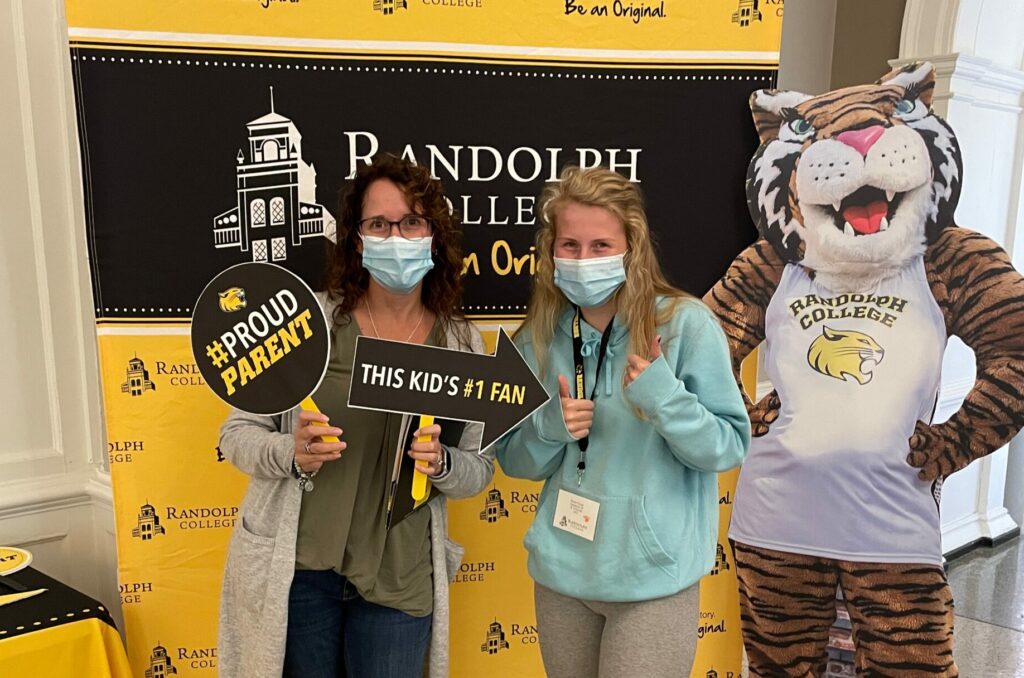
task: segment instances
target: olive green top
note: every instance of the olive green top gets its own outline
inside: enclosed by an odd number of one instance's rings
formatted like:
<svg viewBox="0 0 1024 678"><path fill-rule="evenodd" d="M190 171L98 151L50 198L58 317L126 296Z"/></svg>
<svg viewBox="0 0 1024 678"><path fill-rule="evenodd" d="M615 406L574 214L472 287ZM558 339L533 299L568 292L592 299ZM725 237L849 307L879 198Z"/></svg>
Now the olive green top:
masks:
<svg viewBox="0 0 1024 678"><path fill-rule="evenodd" d="M331 424L344 430L341 438L348 446L337 460L325 463L315 477L313 491L303 494L298 528L296 568L306 570L333 570L350 580L364 600L420 617L430 614L433 608L433 591L429 511L416 511L390 530L386 529L386 501L396 455L402 419L401 415L346 407L356 340L360 333L357 322L353 320L333 329L330 361L325 378L313 397L319 409L330 417ZM438 326L436 322L425 343L437 346Z"/></svg>

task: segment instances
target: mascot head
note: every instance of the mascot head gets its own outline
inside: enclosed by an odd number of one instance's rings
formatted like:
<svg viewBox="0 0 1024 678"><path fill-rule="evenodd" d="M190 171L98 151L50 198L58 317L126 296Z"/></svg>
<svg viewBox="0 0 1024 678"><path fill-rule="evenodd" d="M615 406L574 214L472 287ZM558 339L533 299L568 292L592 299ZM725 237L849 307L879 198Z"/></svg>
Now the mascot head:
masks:
<svg viewBox="0 0 1024 678"><path fill-rule="evenodd" d="M953 214L960 192L962 162L956 138L947 123L930 111L935 77L930 63L918 63L895 69L876 84L846 88L815 97L791 91L756 91L751 98L753 117L762 142L749 167L747 185L748 206L760 232L787 261L797 262L814 271L818 281L837 292L870 286L903 266L953 221Z"/></svg>

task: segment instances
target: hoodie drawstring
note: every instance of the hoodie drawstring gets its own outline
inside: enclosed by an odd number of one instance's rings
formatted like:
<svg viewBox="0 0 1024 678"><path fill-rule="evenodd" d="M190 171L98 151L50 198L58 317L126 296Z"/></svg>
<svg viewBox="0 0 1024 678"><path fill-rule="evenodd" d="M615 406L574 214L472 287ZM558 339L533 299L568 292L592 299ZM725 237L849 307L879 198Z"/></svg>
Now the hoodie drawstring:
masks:
<svg viewBox="0 0 1024 678"><path fill-rule="evenodd" d="M614 359L614 353L611 345L609 344L606 349L606 359L608 363L603 369L605 385L604 394L607 397L612 395L613 379L611 365ZM582 346L580 352L583 357L589 357L595 355L599 348L601 341L601 335L596 335L583 340Z"/></svg>

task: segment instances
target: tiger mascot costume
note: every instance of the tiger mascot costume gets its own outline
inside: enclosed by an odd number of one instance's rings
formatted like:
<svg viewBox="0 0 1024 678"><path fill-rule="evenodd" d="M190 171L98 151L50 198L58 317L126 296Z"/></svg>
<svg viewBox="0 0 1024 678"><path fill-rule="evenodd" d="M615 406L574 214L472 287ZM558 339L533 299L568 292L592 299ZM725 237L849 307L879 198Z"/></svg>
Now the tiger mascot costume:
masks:
<svg viewBox="0 0 1024 678"><path fill-rule="evenodd" d="M930 110L935 78L930 64L915 64L892 71L875 85L852 87L814 97L790 91L757 91L750 102L761 145L748 168L747 201L762 238L740 254L704 300L717 314L728 337L735 367L763 341L762 358L775 390L748 408L755 437L739 478L730 533L739 578L743 633L752 677L822 676L830 625L834 622L836 589L841 588L852 619L858 676L958 676L952 652L954 608L941 560L939 500L942 479L1007 443L1024 424L1024 282L1003 250L988 238L953 224L960 189L963 162L952 129ZM958 335L977 355L977 380L959 411L944 424L930 424L937 400L943 351L949 336Z"/></svg>

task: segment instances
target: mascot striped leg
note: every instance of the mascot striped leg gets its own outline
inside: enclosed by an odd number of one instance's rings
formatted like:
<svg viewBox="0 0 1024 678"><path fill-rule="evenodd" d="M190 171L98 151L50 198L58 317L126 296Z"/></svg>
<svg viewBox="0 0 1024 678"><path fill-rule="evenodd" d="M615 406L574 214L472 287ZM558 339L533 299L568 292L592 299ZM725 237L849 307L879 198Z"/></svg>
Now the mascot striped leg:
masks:
<svg viewBox="0 0 1024 678"><path fill-rule="evenodd" d="M953 659L953 598L942 568L930 566L856 563L763 549L733 542L740 588L741 619L751 678L817 678L825 673L829 629L835 619L836 586L841 588L851 617L859 677L954 678L959 675Z"/></svg>
<svg viewBox="0 0 1024 678"><path fill-rule="evenodd" d="M767 550L733 542L740 591L741 623L751 678L816 678L824 675L827 661L826 649L830 628L836 617L835 599L839 576L838 568L830 561L814 557Z"/></svg>

